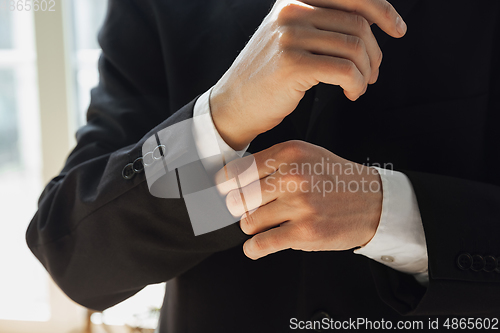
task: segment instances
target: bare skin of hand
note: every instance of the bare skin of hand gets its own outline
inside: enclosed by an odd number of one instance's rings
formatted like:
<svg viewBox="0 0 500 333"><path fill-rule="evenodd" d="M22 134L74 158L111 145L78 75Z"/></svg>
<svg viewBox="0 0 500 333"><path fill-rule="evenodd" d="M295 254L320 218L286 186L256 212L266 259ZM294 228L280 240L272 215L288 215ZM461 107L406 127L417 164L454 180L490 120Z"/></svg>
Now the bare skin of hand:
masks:
<svg viewBox="0 0 500 333"><path fill-rule="evenodd" d="M364 94L368 84L376 83L382 58L382 53L369 25L375 24L392 37L401 38L406 32L406 24L392 6L385 0L277 0L270 12L230 68L213 88L210 100L212 116L216 127L224 140L233 148L237 150L242 149L258 135L273 128L295 109L307 90L321 82L341 86L347 98L354 101Z"/></svg>
<svg viewBox="0 0 500 333"><path fill-rule="evenodd" d="M376 169L345 160L325 149L303 141L290 141L277 145L251 156L231 162L216 174L216 181L222 194L227 194L226 203L229 210L234 216L241 216L240 226L244 233L255 236L245 242L243 248L247 257L257 259L282 250L289 249L308 251L321 251L346 250L367 244L374 236L379 223L382 207L382 186L380 177ZM242 172L254 157L259 175ZM321 171L320 163L324 166ZM239 181L234 180L239 176Z"/></svg>

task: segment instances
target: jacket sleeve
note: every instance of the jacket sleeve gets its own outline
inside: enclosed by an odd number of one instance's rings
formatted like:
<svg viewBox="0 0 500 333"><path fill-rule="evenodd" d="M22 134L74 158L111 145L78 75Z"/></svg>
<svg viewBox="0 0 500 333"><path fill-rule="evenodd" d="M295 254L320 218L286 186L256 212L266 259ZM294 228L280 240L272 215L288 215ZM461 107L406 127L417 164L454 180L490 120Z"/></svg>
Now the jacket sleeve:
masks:
<svg viewBox="0 0 500 333"><path fill-rule="evenodd" d="M370 263L380 297L388 304L399 312L406 315L500 315L500 265L490 262L486 257L500 258L500 243L498 239L500 232L500 186L449 177L416 172L405 172L412 182L417 198L425 232L429 259L429 284L427 288L418 284L412 276L396 271L375 262ZM469 256L477 256L471 261L465 260Z"/></svg>
<svg viewBox="0 0 500 333"><path fill-rule="evenodd" d="M500 87L500 26L497 21L490 74L488 113L483 130L484 151L475 156L483 156L482 160L471 160L466 149L454 160L449 162L449 170L453 170L455 165L469 165L476 168L477 172L471 174L471 180L417 171L402 171L409 177L416 195L426 238L428 255L429 283L427 288L420 286L412 276L398 272L375 262L370 263L372 272L380 296L385 302L400 313L406 315L454 315L462 316L471 315L500 317L500 173L498 167L500 160L500 101L499 97ZM470 110L471 118L476 110Z"/></svg>
<svg viewBox="0 0 500 333"><path fill-rule="evenodd" d="M102 310L118 303L133 295L147 285L166 281L186 271L213 253L230 248L242 243L247 238L236 224L195 238L183 199L162 199L154 197L149 193L144 172L127 181L122 175L123 167L141 156L143 143L157 132L173 124L192 117L194 100L179 110L169 110L167 75L163 63L164 52L145 1L110 0L107 17L98 38L103 51L99 62L100 80L98 87L93 90L86 124L77 133L77 146L70 155L61 173L47 185L40 198L37 212L27 229L27 244L58 285L70 298L88 308Z"/></svg>

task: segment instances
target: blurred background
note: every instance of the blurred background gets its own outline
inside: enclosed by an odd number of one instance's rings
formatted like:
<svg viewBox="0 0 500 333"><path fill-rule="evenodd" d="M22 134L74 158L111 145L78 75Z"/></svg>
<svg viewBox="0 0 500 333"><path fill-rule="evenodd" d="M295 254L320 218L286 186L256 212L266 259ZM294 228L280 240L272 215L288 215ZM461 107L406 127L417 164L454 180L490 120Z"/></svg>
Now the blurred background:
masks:
<svg viewBox="0 0 500 333"><path fill-rule="evenodd" d="M25 242L25 231L36 210L38 197L46 183L59 173L68 154L75 144L74 134L77 128L84 124L91 90L98 82L97 60L100 54L96 36L106 16L107 0L0 0L0 209L2 213L0 220L0 333L12 333L127 332L150 332L155 327L165 288L165 284L149 286L132 298L102 313L93 313L69 300L54 284L44 269L31 253Z"/></svg>

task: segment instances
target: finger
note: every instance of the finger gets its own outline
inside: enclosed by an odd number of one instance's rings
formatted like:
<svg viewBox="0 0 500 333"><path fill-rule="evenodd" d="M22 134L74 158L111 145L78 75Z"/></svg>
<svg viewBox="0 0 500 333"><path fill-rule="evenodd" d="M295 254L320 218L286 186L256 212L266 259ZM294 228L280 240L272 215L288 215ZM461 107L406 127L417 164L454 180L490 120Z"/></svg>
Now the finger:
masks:
<svg viewBox="0 0 500 333"><path fill-rule="evenodd" d="M342 33L313 29L301 29L300 36L298 36L298 46L314 54L338 57L350 60L355 64L359 71L364 77L366 85L370 80L372 73L370 59L363 39L353 35L347 35Z"/></svg>
<svg viewBox="0 0 500 333"><path fill-rule="evenodd" d="M274 173L279 169L281 163L281 155L278 159L278 154L283 144L278 144L255 154L231 161L222 169L217 172L215 176L215 180L218 190L222 195L226 195L232 190L246 186L255 181L266 177Z"/></svg>
<svg viewBox="0 0 500 333"><path fill-rule="evenodd" d="M275 177L271 176L256 181L241 188L231 190L226 197L226 204L228 209L233 216L237 217L241 216L245 213L254 210L275 200L279 197L280 193L277 189Z"/></svg>
<svg viewBox="0 0 500 333"><path fill-rule="evenodd" d="M365 45L370 61L370 66L372 71L370 83L374 83L376 80L376 71L380 65L382 60L382 52L374 35L370 27L370 24L363 16L352 13L326 8L318 8L311 14L311 22L314 27L321 30L343 33L344 34L356 36L362 39Z"/></svg>
<svg viewBox="0 0 500 333"><path fill-rule="evenodd" d="M291 213L288 206L282 201L278 199L260 207L250 214L246 212L242 217L240 223L240 227L245 234L252 235L265 231L273 227L275 227L283 223L291 218Z"/></svg>
<svg viewBox="0 0 500 333"><path fill-rule="evenodd" d="M317 81L329 84L338 85L342 87L347 98L354 101L364 93L366 86L365 79L357 67L351 60L320 55L306 54L302 56L306 59L307 65L303 67L304 75L312 75Z"/></svg>
<svg viewBox="0 0 500 333"><path fill-rule="evenodd" d="M373 73L371 78L369 84L373 84L378 80L379 74L379 68L377 68L374 73Z"/></svg>
<svg viewBox="0 0 500 333"><path fill-rule="evenodd" d="M215 174L215 182L218 190L222 195L226 195L232 190L243 187L263 177L262 171L259 171L254 155L250 155L245 157L234 160L227 164Z"/></svg>
<svg viewBox="0 0 500 333"><path fill-rule="evenodd" d="M310 5L326 8L336 9L359 14L369 21L374 23L381 29L392 37L399 38L405 35L407 29L406 24L400 15L388 1L384 0L354 0L350 1L340 0L305 0L304 2Z"/></svg>
<svg viewBox="0 0 500 333"><path fill-rule="evenodd" d="M296 237L294 231L295 227L287 222L280 225L280 226L261 233L257 234L243 244L243 250L246 256L255 260L272 253L291 248L296 241Z"/></svg>
<svg viewBox="0 0 500 333"><path fill-rule="evenodd" d="M370 21L376 24L381 29L392 37L399 38L405 35L407 28L406 24L400 15L388 1L384 0L365 0L363 1L354 1L354 11L358 13Z"/></svg>

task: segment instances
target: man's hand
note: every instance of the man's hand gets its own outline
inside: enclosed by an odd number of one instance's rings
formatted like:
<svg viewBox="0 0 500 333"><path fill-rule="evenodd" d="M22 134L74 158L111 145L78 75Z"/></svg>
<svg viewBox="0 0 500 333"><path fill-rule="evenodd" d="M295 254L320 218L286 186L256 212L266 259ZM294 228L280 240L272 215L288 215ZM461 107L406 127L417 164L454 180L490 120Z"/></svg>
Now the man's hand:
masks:
<svg viewBox="0 0 500 333"><path fill-rule="evenodd" d="M375 23L392 37L402 37L406 31L406 25L400 16L386 0L278 0L249 42L239 55L230 68L213 88L211 99L211 108L214 122L223 139L234 149L241 150L258 135L273 128L295 109L307 90L321 82L341 86L349 99L354 101L367 90L367 85L376 82L382 58L382 53L369 25Z"/></svg>
<svg viewBox="0 0 500 333"><path fill-rule="evenodd" d="M241 228L246 234L255 235L244 244L244 252L249 258L257 259L272 253L289 248L307 251L345 250L367 244L375 234L380 218L382 206L382 187L379 174L375 169L345 160L323 148L301 141L288 141L253 155L258 171L258 180L255 174L242 172L252 160L252 156L233 161L215 175L221 194L227 194L226 201L228 208L233 215L242 217L240 223ZM255 186L258 181L261 186ZM235 181L237 176L239 184ZM245 194L243 199L241 193Z"/></svg>

